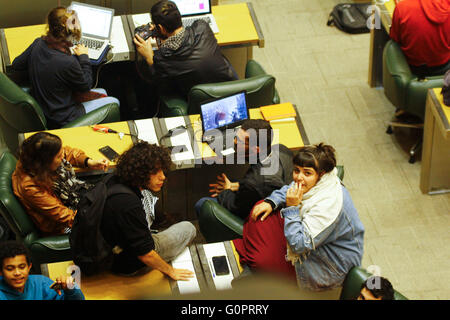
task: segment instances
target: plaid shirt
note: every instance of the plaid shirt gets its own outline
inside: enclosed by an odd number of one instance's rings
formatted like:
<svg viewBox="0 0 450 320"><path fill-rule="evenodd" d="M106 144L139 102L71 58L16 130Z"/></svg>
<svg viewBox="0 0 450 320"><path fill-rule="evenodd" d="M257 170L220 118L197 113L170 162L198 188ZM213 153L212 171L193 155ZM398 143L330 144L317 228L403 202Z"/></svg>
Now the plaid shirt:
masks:
<svg viewBox="0 0 450 320"><path fill-rule="evenodd" d="M181 45L183 41L185 32L185 31L184 27L180 32L168 38L161 44L161 48L165 48L173 50L177 50Z"/></svg>

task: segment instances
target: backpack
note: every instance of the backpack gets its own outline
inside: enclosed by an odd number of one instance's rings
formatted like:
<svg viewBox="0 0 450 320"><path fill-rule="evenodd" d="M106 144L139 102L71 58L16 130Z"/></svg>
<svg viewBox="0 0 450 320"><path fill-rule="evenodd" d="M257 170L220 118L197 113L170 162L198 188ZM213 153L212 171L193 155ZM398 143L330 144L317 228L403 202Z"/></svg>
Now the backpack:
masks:
<svg viewBox="0 0 450 320"><path fill-rule="evenodd" d="M333 24L339 29L345 32L353 34L367 33L371 31L370 30L367 25L368 20L372 13L373 12L367 13L368 9L373 3L370 2L366 3L342 3L335 6L329 16L327 24L329 26Z"/></svg>
<svg viewBox="0 0 450 320"><path fill-rule="evenodd" d="M92 275L101 271L110 269L113 258L112 248L105 240L102 235L100 228L106 199L110 196L123 193L134 194L132 190L121 184L117 184L107 187L107 183L114 174L109 174L101 180L91 189L82 195L78 205L78 208L69 238L72 255L74 263L78 266L85 275Z"/></svg>
<svg viewBox="0 0 450 320"><path fill-rule="evenodd" d="M450 70L449 70L445 73L444 78L444 82L441 93L442 93L443 97L444 104L447 106L450 106Z"/></svg>

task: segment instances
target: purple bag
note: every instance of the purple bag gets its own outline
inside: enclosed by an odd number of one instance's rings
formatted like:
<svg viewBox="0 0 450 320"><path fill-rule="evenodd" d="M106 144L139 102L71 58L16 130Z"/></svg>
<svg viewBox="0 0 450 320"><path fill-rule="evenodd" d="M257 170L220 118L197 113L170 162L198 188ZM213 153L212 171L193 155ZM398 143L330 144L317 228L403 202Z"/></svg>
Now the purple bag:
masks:
<svg viewBox="0 0 450 320"><path fill-rule="evenodd" d="M450 70L449 70L445 73L444 78L444 84L441 92L443 96L444 103L446 106L450 106Z"/></svg>

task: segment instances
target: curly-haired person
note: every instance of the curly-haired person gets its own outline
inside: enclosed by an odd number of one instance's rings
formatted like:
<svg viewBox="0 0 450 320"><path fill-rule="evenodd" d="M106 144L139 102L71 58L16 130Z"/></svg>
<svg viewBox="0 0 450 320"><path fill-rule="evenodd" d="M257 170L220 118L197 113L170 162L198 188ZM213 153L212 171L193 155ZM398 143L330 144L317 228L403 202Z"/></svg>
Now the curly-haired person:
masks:
<svg viewBox="0 0 450 320"><path fill-rule="evenodd" d="M115 175L107 183L108 187L114 184L121 184L133 190L135 194L124 193L113 195L106 200L101 227L101 232L107 243L113 247L114 257L112 272L128 275L140 274L152 268L160 271L175 280L187 280L193 276L193 272L183 269L176 269L167 263L183 251L196 235L196 229L190 222L184 221L174 224L162 232L156 233L150 228L155 218L155 205L158 199L154 194L161 190L166 178L164 172L168 171L172 162L168 149L145 142L139 142L122 154L118 160Z"/></svg>

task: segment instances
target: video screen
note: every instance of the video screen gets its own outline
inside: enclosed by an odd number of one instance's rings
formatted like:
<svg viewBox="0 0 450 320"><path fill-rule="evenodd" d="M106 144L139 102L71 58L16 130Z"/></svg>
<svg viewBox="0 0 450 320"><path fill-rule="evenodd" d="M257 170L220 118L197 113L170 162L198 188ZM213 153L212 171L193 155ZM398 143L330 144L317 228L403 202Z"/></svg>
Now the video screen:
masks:
<svg viewBox="0 0 450 320"><path fill-rule="evenodd" d="M241 93L214 101L201 105L202 118L203 122L203 128L205 132L214 129L225 127L232 127L232 124L248 119L247 107L245 97L245 92L241 92Z"/></svg>

